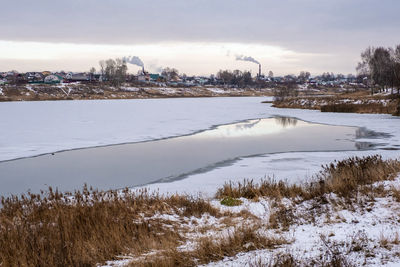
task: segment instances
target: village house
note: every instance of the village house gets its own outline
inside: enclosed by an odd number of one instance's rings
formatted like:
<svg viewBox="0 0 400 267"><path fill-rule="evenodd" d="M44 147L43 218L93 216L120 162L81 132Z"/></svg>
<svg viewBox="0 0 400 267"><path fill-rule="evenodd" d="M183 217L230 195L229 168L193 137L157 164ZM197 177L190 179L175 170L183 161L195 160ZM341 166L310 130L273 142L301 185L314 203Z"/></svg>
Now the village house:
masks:
<svg viewBox="0 0 400 267"><path fill-rule="evenodd" d="M42 73L38 72L28 72L27 74L26 72L26 77L28 81L28 83L43 83L44 81L45 76Z"/></svg>
<svg viewBox="0 0 400 267"><path fill-rule="evenodd" d="M70 82L86 82L90 81L90 75L86 73L74 73L70 72L66 74L65 79L69 81Z"/></svg>
<svg viewBox="0 0 400 267"><path fill-rule="evenodd" d="M52 84L61 83L63 82L63 77L62 77L58 75L53 74L46 76L44 79L44 83L48 84Z"/></svg>

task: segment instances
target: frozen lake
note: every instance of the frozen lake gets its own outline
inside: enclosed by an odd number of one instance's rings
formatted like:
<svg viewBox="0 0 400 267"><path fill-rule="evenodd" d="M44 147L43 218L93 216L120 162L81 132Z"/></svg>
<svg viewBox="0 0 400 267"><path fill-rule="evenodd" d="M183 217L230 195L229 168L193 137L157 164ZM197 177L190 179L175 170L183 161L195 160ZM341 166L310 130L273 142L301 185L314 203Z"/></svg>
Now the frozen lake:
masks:
<svg viewBox="0 0 400 267"><path fill-rule="evenodd" d="M211 192L228 180L251 178L256 180L268 175L293 179L318 171L320 164L352 155L361 155L367 153L378 153L388 156L398 156L400 126L399 119L388 115L375 115L324 113L308 110L275 109L269 104L260 104L265 98L198 98L96 101L72 101L0 103L0 155L0 190L0 194L25 192L29 189L36 191L50 185L65 190L80 189L85 182L99 188L117 188L153 183L150 187L165 192L177 191L192 192ZM375 143L375 150L365 151L369 142ZM55 153L54 152L79 148L89 148ZM126 144L104 147L92 147L125 143Z"/></svg>
<svg viewBox="0 0 400 267"><path fill-rule="evenodd" d="M212 129L189 135L152 141L73 150L47 154L35 157L0 162L0 172L3 177L0 195L4 195L27 192L25 191L38 192L49 185L63 191L67 190L72 191L79 188L85 183L99 189L116 189L126 187L131 187L155 182L177 180L188 174L215 168L222 163L244 157L248 157L271 153L307 151L345 151L369 148L368 144L354 141L363 132L355 127L326 125L311 123L287 117L277 117L273 118L250 120L238 123L218 126Z"/></svg>

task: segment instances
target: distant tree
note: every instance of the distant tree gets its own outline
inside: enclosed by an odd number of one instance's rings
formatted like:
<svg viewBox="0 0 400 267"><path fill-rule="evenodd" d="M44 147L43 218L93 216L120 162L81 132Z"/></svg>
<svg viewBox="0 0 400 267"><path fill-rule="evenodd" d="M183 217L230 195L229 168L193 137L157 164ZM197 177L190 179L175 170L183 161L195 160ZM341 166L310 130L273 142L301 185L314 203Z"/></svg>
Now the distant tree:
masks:
<svg viewBox="0 0 400 267"><path fill-rule="evenodd" d="M119 86L123 83L126 82L127 70L127 68L126 61L121 58L118 58L115 60L116 64L115 79L115 83L118 87Z"/></svg>
<svg viewBox="0 0 400 267"><path fill-rule="evenodd" d="M105 67L106 65L104 60L103 60L99 61L101 75L103 80L105 79Z"/></svg>
<svg viewBox="0 0 400 267"><path fill-rule="evenodd" d="M284 84L284 86L279 87L274 90L274 101L278 102L282 102L286 100L289 97L294 97L298 96L297 84L293 81L289 81Z"/></svg>
<svg viewBox="0 0 400 267"><path fill-rule="evenodd" d="M247 71L241 72L243 71L237 70L232 71L226 70L220 70L217 74L217 78L221 79L223 81L224 85L229 85L241 87L245 87L248 86L253 85L253 81L251 72Z"/></svg>
<svg viewBox="0 0 400 267"><path fill-rule="evenodd" d="M253 80L252 81L252 76L250 71L244 71L241 76L240 79L241 86L247 86L252 84Z"/></svg>
<svg viewBox="0 0 400 267"><path fill-rule="evenodd" d="M105 61L103 60L99 62L101 68L101 72L104 73L104 77L113 85L115 86L119 86L124 82L126 81L127 71L127 67L126 63L123 59L119 58L114 59L109 59Z"/></svg>
<svg viewBox="0 0 400 267"><path fill-rule="evenodd" d="M392 70L391 72L392 67L391 56L389 51L390 50L383 47L379 47L375 49L370 62L372 73L372 78L375 84L379 84L380 90L384 90L389 84L391 79Z"/></svg>
<svg viewBox="0 0 400 267"><path fill-rule="evenodd" d="M392 53L393 71L393 81L394 79L393 85L397 87L397 91L399 96L400 96L400 45L398 45L393 49ZM400 101L399 104L400 106ZM400 113L400 108L399 111Z"/></svg>
<svg viewBox="0 0 400 267"><path fill-rule="evenodd" d="M310 76L311 76L310 72L306 71L301 71L298 77L298 78L302 84L303 83L304 83L309 80Z"/></svg>
<svg viewBox="0 0 400 267"><path fill-rule="evenodd" d="M234 77L233 73L227 70L220 70L217 74L217 78L222 80L225 85L229 84L233 84L232 83Z"/></svg>
<svg viewBox="0 0 400 267"><path fill-rule="evenodd" d="M90 80L91 82L94 78L94 75L96 71L97 70L93 67L92 67L89 72L90 74Z"/></svg>
<svg viewBox="0 0 400 267"><path fill-rule="evenodd" d="M345 78L345 75L341 74L337 74L336 77L336 79L340 79L340 80Z"/></svg>
<svg viewBox="0 0 400 267"><path fill-rule="evenodd" d="M163 69L161 74L165 79L170 80L177 80L175 79L179 78L179 71L177 69L173 68L170 68L168 67Z"/></svg>
<svg viewBox="0 0 400 267"><path fill-rule="evenodd" d="M356 68L358 75L362 78L360 79L365 79L365 80L367 87L371 86L371 94L372 96L374 92L373 87L371 83L372 77L372 63L371 63L374 52L374 48L372 47L368 47L368 48L364 50L361 54L361 60L358 64Z"/></svg>

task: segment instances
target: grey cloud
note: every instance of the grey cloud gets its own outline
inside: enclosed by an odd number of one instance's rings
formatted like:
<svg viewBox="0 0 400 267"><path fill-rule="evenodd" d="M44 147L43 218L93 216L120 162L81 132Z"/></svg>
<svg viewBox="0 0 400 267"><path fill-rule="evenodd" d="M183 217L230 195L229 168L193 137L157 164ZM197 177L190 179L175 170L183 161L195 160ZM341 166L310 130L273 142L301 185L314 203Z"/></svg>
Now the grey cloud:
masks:
<svg viewBox="0 0 400 267"><path fill-rule="evenodd" d="M91 0L49 1L16 0L3 3L0 19L0 40L11 40L108 44L129 44L150 43L166 41L198 41L259 43L282 46L289 49L307 52L325 52L334 50L341 52L355 52L368 45L392 45L397 42L400 31L400 20L398 14L400 2L396 0L285 0L281 1L271 0L177 0L173 1L161 0L138 1L118 0Z"/></svg>

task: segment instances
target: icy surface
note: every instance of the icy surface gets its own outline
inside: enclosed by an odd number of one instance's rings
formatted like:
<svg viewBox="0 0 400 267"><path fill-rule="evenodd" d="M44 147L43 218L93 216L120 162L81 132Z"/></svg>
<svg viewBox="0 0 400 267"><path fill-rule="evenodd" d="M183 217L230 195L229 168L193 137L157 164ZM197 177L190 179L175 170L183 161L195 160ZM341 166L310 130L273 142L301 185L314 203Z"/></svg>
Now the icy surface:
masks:
<svg viewBox="0 0 400 267"><path fill-rule="evenodd" d="M306 152L271 154L229 162L188 176L184 179L175 182L149 185L150 188L159 188L161 192L205 193L211 196L219 186L229 180L239 181L245 178L258 180L266 176L273 176L278 179L284 179L295 182L311 176L320 169L320 165L328 163L335 159L345 158L352 155L360 155L380 153L385 157L400 157L398 150L381 150L400 148L400 118L389 115L364 114L324 113L313 110L277 109L260 102L269 99L264 97L232 97L230 98L192 98L127 100L20 102L0 103L0 160L7 160L69 149L157 139L188 134L207 129L215 125L231 123L249 119L277 116L288 116L311 122L363 127L386 135L378 135L373 139L365 139L364 141L379 143L378 150L354 152Z"/></svg>
<svg viewBox="0 0 400 267"><path fill-rule="evenodd" d="M210 128L214 125L229 123L254 118L269 117L266 105L259 103L266 98L176 98L172 99L99 100L26 102L0 102L0 160L6 160L69 149L149 140L182 135Z"/></svg>

